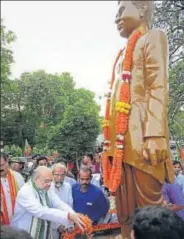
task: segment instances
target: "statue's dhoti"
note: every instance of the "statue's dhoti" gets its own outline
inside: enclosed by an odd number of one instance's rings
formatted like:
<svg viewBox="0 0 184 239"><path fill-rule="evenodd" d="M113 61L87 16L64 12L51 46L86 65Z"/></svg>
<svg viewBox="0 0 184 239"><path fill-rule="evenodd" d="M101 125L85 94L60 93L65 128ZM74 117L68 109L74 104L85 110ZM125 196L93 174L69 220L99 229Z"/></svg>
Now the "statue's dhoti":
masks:
<svg viewBox="0 0 184 239"><path fill-rule="evenodd" d="M123 179L122 183L118 189L116 198L116 202L118 219L122 226L122 232L123 238L130 238L131 224L131 217L135 209L139 207L143 207L147 205L161 205L163 200L162 193L162 184L156 179L150 175L131 166L127 164L123 163Z"/></svg>

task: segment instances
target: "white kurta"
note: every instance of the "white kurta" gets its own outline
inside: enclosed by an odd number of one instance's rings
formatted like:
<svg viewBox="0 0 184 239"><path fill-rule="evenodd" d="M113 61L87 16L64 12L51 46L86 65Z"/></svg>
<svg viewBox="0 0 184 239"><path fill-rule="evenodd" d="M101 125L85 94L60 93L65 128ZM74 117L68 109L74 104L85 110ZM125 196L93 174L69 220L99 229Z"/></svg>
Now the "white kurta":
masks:
<svg viewBox="0 0 184 239"><path fill-rule="evenodd" d="M54 191L63 202L67 204L71 207L73 207L73 200L72 193L72 189L70 184L66 182L63 182L63 183L60 188L55 187L55 185L53 182L51 185L51 190L55 190Z"/></svg>
<svg viewBox="0 0 184 239"><path fill-rule="evenodd" d="M75 179L71 178L72 177L65 176L65 177L64 181L70 184L71 186L77 183Z"/></svg>
<svg viewBox="0 0 184 239"><path fill-rule="evenodd" d="M92 174L92 176L91 183L96 186L100 188L101 187L100 182L100 177L101 177L100 173L96 173L98 174Z"/></svg>
<svg viewBox="0 0 184 239"><path fill-rule="evenodd" d="M41 219L44 220L53 222L67 226L72 223L68 220L68 214L69 212L73 212L73 209L69 206L60 200L53 190L49 189L48 192L48 196L50 200L51 204L51 208L45 205L44 207L40 202L39 196L37 191L35 190L30 182L27 182L20 190L18 193L15 206L15 212L13 218L12 216L11 225L12 226L16 228L25 230L29 233L31 228L32 217L36 217ZM42 192L40 195L43 199L44 195Z"/></svg>
<svg viewBox="0 0 184 239"><path fill-rule="evenodd" d="M72 193L72 189L70 184L66 182L63 182L63 183L60 188L55 187L55 185L53 182L51 185L51 190L55 190L54 191L61 200L65 203L72 207L73 207L73 200ZM61 225L57 223L52 223L52 235L54 239L59 239L59 233L57 232L57 228Z"/></svg>
<svg viewBox="0 0 184 239"><path fill-rule="evenodd" d="M13 218L12 217L12 204L10 194L10 186L8 182L7 178L2 178L1 176L1 181L3 189L5 194L6 202L8 213L9 219ZM15 179L18 185L19 189L24 185L24 180L21 174L17 172L13 171L11 171L15 177Z"/></svg>

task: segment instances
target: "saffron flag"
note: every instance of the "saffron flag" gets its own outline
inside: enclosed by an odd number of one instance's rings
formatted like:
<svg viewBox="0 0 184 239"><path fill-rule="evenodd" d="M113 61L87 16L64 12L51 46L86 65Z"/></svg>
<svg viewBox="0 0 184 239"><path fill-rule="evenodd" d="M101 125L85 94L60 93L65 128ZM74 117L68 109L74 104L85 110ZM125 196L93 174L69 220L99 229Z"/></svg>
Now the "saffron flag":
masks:
<svg viewBox="0 0 184 239"><path fill-rule="evenodd" d="M31 151L31 147L28 142L26 138L25 143L25 148L24 152L25 156L30 156Z"/></svg>

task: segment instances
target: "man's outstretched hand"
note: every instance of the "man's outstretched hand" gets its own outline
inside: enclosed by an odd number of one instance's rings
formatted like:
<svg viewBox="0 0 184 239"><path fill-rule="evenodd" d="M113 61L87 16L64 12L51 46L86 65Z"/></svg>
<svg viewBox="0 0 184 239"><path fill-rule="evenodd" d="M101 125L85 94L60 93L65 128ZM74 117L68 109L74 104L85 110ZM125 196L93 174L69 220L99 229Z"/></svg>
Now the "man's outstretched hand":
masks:
<svg viewBox="0 0 184 239"><path fill-rule="evenodd" d="M68 219L73 222L79 227L82 232L86 231L85 230L85 225L81 218L80 214L74 213L69 213L68 215Z"/></svg>
<svg viewBox="0 0 184 239"><path fill-rule="evenodd" d="M145 138L145 141L143 147L143 155L146 160L149 160L152 166L155 166L164 161L168 158L168 154L167 152L168 148L166 140L164 137L147 137L149 138Z"/></svg>

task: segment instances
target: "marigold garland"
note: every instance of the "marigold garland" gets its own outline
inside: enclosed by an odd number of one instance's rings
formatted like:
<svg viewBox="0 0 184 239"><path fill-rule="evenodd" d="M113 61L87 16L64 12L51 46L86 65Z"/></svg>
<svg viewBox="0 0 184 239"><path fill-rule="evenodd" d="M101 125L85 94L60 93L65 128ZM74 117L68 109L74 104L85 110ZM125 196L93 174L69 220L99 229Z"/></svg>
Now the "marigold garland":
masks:
<svg viewBox="0 0 184 239"><path fill-rule="evenodd" d="M145 32L144 28L141 26L133 32L128 41L127 47L125 53L125 58L122 65L122 81L119 96L119 100L116 104L116 114L115 118L116 136L115 148L112 165L110 164L108 156L108 152L110 149L110 101L111 95L108 95L106 106L105 121L108 124L104 125L104 151L102 160L103 172L103 177L105 186L108 187L111 193L114 194L119 186L121 182L122 178L122 163L124 156L124 137L128 129L128 124L129 114L131 109L130 100L130 91L131 71L133 56L133 52L136 44L138 40ZM110 92L112 89L115 77L115 68L118 61L122 53L122 49L118 54L113 69L112 77L110 87Z"/></svg>
<svg viewBox="0 0 184 239"><path fill-rule="evenodd" d="M77 227L76 226L72 232L65 232L61 237L61 239L74 239L76 235L81 234L85 234L90 238L92 234L92 233L97 232L104 231L102 230L117 229L121 227L121 226L118 222L105 224L99 224L92 226L92 222L91 221L87 215L80 214L81 216L82 221L85 223L86 228L85 233L82 233L81 230ZM112 214L117 213L117 212L116 208L112 208L114 209L109 209L108 214Z"/></svg>
<svg viewBox="0 0 184 239"><path fill-rule="evenodd" d="M109 117L110 113L110 105L111 93L113 85L115 78L115 68L118 61L122 53L122 50L120 50L114 64L113 69L112 76L110 84L110 88L109 91L106 96L107 97L106 106L106 110L105 117L103 121L103 127L104 137L105 139L104 146L106 149L108 151L110 147L110 134L109 129L110 125L110 121Z"/></svg>
<svg viewBox="0 0 184 239"><path fill-rule="evenodd" d="M62 234L62 239L74 239L77 234L82 234L84 235L85 234L89 239L92 233L92 222L87 215L80 214L81 220L84 222L85 226L85 231L84 233L82 232L81 231L78 227L75 227L73 231L69 233L70 232L65 232L63 236Z"/></svg>
<svg viewBox="0 0 184 239"><path fill-rule="evenodd" d="M107 97L106 106L105 117L103 123L104 144L104 146L103 150L104 150L102 162L103 172L103 179L104 183L108 188L109 186L109 181L110 183L109 177L111 170L112 167L108 159L108 155L105 153L109 151L111 146L110 137L110 118L109 120L110 112L110 105L111 93L115 78L115 68L118 61L122 53L122 50L120 50L115 60L113 67L112 75L110 84L110 88L108 94L105 96Z"/></svg>

